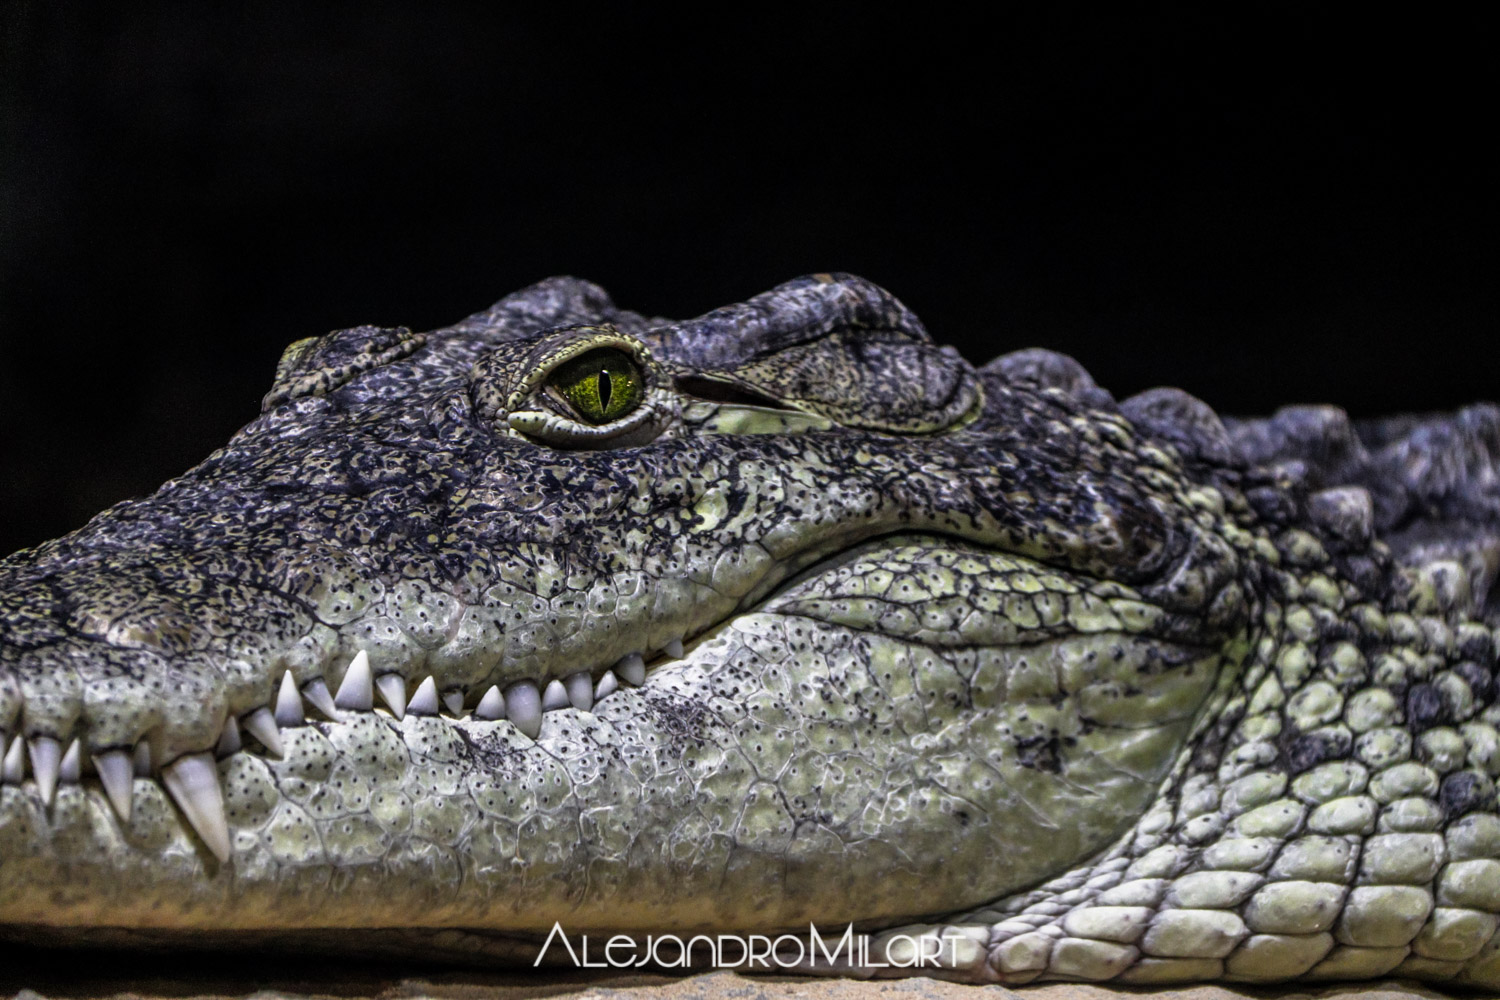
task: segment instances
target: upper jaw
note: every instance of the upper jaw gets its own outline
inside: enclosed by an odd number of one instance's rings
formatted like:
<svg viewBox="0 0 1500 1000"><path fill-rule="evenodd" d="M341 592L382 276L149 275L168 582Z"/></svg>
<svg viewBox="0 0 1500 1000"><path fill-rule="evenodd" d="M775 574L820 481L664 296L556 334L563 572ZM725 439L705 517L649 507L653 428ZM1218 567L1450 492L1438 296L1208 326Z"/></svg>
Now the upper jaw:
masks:
<svg viewBox="0 0 1500 1000"><path fill-rule="evenodd" d="M316 543L260 558L225 548L159 551L157 564L138 553L122 564L103 556L74 594L23 557L11 560L7 621L40 618L64 638L31 646L13 642L0 647L0 733L8 737L0 779L15 786L30 775L42 800L51 801L58 786L97 773L117 814L130 813L133 773L157 779L214 854L226 857L230 848L213 760L248 748L273 759L282 751L285 731L311 720L340 724L358 714L445 716L456 723L506 721L521 738L535 738L547 711L587 711L643 680L650 662L662 662L806 573L825 573L859 552L861 542L913 521L908 510L872 488L867 497L875 517L848 516L828 527L790 522L757 524L756 540L712 538L713 559L674 563L674 550L632 553L633 569L572 576L562 546L519 542L501 574L443 589L420 577L392 577L369 565L368 557ZM195 598L206 593L215 613L194 619ZM238 564L255 570L235 579L221 570ZM956 519L940 511L930 515L951 531ZM970 530L983 536L983 520L973 518Z"/></svg>

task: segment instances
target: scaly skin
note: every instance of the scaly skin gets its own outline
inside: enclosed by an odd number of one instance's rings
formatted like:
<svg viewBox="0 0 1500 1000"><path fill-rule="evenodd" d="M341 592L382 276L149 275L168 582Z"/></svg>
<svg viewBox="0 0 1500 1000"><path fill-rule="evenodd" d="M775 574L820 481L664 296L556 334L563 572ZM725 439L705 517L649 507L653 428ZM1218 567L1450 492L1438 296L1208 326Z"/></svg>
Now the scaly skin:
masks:
<svg viewBox="0 0 1500 1000"><path fill-rule="evenodd" d="M445 331L349 330L289 347L261 416L208 460L148 498L111 507L77 532L0 562L0 731L10 749L0 790L0 926L21 941L246 944L526 959L555 920L572 932L763 931L861 923L879 949L912 919L946 915L900 934L943 941L942 975L981 982L1066 978L1141 982L1402 976L1500 986L1500 826L1493 781L1500 768L1493 605L1500 427L1494 408L1352 429L1338 411L1308 408L1227 426L1191 396L1160 389L1117 404L1066 357L1026 350L973 370L885 292L849 275L821 275L682 324L620 311L593 285L553 278ZM613 423L591 425L548 387L560 363L603 346L633 355L645 375L639 405ZM568 693L537 718L526 701L555 678ZM130 758L141 770L110 798L100 781Z"/></svg>

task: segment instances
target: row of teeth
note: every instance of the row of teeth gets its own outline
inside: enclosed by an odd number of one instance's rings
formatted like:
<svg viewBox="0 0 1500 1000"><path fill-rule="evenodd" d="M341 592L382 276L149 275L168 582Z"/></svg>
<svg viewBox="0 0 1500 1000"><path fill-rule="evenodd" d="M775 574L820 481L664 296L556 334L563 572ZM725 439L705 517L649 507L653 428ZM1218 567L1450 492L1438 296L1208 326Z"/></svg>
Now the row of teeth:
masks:
<svg viewBox="0 0 1500 1000"><path fill-rule="evenodd" d="M343 712L373 712L377 695L396 719L411 715L465 717L463 691L439 693L434 678L428 675L408 701L405 680L395 673L374 677L366 651L359 651L351 661L336 693L331 694L323 680L314 680L299 690L290 672L284 674L273 707L260 707L239 718L229 715L214 751L185 755L160 768L161 784L208 847L223 862L231 853L229 829L215 759L241 751L243 730L259 741L273 758L282 756L280 729L306 722L304 699L333 721ZM530 680L489 687L471 713L473 718L486 721L507 720L534 740L540 733L542 713L568 707L585 710L622 687L644 684L646 669L643 655L634 652L622 658L595 683L587 670L549 680L543 689ZM49 737L15 737L6 750L4 733L0 731L0 784L22 784L28 764L44 803L50 807L59 783L78 783L86 767L79 739L74 739L64 752L60 741ZM153 771L150 744L142 741L131 751L119 749L88 755L110 803L122 822L130 821L135 778L150 778ZM682 641L674 640L661 650L669 659L683 656Z"/></svg>

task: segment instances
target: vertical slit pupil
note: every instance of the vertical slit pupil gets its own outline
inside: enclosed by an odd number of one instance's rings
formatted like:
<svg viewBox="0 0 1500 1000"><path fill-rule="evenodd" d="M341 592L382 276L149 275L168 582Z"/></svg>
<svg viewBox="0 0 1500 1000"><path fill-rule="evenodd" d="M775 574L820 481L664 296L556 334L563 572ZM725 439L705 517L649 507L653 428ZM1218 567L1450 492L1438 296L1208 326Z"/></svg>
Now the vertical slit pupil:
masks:
<svg viewBox="0 0 1500 1000"><path fill-rule="evenodd" d="M600 369L599 377L600 381L599 386L599 396L602 410L608 412L612 391L612 380L607 366Z"/></svg>

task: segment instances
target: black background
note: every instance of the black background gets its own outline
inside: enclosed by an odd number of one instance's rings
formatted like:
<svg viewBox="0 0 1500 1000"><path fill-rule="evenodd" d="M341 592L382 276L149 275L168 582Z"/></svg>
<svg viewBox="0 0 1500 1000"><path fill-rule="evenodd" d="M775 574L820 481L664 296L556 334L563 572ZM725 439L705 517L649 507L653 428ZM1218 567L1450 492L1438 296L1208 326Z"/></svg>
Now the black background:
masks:
<svg viewBox="0 0 1500 1000"><path fill-rule="evenodd" d="M1257 7L1254 18L1179 14L1151 20L1061 8L1043 18L936 19L919 7L884 16L874 6L697 20L628 10L503 21L477 7L186 5L116 10L11 2L0 6L0 214L0 553L69 530L112 501L145 493L206 455L255 414L282 346L301 337L363 322L429 328L451 322L542 276L570 272L600 282L631 309L689 317L811 270L849 269L886 285L974 361L1037 343L1073 354L1119 397L1159 384L1178 384L1226 412L1266 411L1292 401L1333 401L1358 414L1447 407L1500 394L1494 387L1494 24L1474 16L1381 21Z"/></svg>

